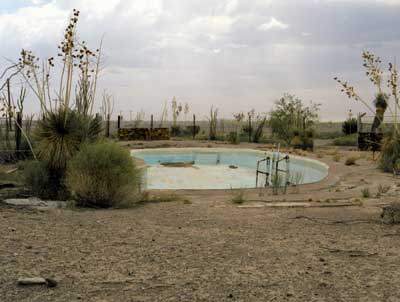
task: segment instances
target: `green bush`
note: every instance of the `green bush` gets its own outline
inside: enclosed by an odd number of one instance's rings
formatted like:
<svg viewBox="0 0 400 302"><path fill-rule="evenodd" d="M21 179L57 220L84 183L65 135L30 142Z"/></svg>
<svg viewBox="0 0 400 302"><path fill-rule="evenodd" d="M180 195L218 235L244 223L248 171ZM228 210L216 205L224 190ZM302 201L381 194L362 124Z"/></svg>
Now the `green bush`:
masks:
<svg viewBox="0 0 400 302"><path fill-rule="evenodd" d="M343 122L342 127L342 132L346 135L350 135L356 133L357 133L358 125L357 119L353 118L350 118Z"/></svg>
<svg viewBox="0 0 400 302"><path fill-rule="evenodd" d="M92 141L98 138L101 131L101 121L99 117L84 116L75 110L66 109L62 109L46 112L44 118L38 121L38 125L35 129L35 138L37 143L38 155L40 160L48 162L49 166L55 169L65 170L68 160L72 158L79 149L80 145L85 142Z"/></svg>
<svg viewBox="0 0 400 302"><path fill-rule="evenodd" d="M229 143L234 144L239 144L240 142L240 140L238 134L235 132L233 131L229 133L227 138L229 142Z"/></svg>
<svg viewBox="0 0 400 302"><path fill-rule="evenodd" d="M399 135L394 132L393 133L389 135L384 139L382 147L381 154L379 162L379 166L383 171L388 172L393 172L393 171L398 169L397 165L400 158L400 140Z"/></svg>
<svg viewBox="0 0 400 302"><path fill-rule="evenodd" d="M364 188L361 190L361 194L363 198L370 198L371 194L369 188Z"/></svg>
<svg viewBox="0 0 400 302"><path fill-rule="evenodd" d="M63 182L59 180L63 178L58 175L58 171L50 168L47 162L43 161L27 161L22 165L24 180L25 184L34 196L44 199L51 199L66 200L69 194Z"/></svg>
<svg viewBox="0 0 400 302"><path fill-rule="evenodd" d="M336 146L357 146L358 144L358 138L357 134L351 134L353 135L349 135L337 138L333 141L333 144Z"/></svg>
<svg viewBox="0 0 400 302"><path fill-rule="evenodd" d="M183 135L182 134L182 130L180 126L176 125L177 126L171 126L171 132L170 130L171 136L175 137Z"/></svg>
<svg viewBox="0 0 400 302"><path fill-rule="evenodd" d="M311 132L306 131L305 133L301 133L301 135L298 131L294 131L294 136L291 141L291 145L294 149L309 150L313 150L314 148L313 133Z"/></svg>
<svg viewBox="0 0 400 302"><path fill-rule="evenodd" d="M100 207L102 208L125 205L135 200L139 195L141 179L141 172L136 166L130 155L129 151L124 149L115 143L104 141L83 146L73 159L69 162L66 181L68 186L76 200L78 206Z"/></svg>

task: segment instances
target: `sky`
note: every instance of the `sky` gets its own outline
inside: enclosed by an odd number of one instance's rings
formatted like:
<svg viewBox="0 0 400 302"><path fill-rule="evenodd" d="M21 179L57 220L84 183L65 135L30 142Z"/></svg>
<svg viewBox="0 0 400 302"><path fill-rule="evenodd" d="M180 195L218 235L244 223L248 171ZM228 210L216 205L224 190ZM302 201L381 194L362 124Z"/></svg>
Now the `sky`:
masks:
<svg viewBox="0 0 400 302"><path fill-rule="evenodd" d="M234 112L254 110L261 112L270 112L276 100L286 93L295 94L307 103L311 101L322 104L320 114L322 120L333 121L346 119L350 108L354 113L366 111L363 106L347 99L333 79L336 75L354 84L363 97L372 102L374 90L365 76L361 56L362 50L369 50L380 56L385 66L400 54L400 0L106 0L0 0L0 38L3 42L0 51L0 68L6 66L6 59L16 60L21 48L33 50L40 58L54 56L73 7L81 11L78 28L79 36L95 49L104 36L104 69L100 78L98 96L104 88L115 97L115 113L122 111L126 119L133 112L143 110L148 114L160 115L163 103L176 96L178 102L188 103L199 119L206 118L211 106L218 107L221 117L230 118ZM28 97L27 110L35 111L37 104L32 93Z"/></svg>

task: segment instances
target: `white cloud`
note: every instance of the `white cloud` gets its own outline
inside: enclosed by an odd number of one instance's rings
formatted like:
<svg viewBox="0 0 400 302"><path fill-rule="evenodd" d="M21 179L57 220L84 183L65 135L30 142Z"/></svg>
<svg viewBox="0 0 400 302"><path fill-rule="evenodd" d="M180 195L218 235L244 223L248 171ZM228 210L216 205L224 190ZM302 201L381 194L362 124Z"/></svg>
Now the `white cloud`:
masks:
<svg viewBox="0 0 400 302"><path fill-rule="evenodd" d="M0 29L0 39L7 42L2 45L0 57L17 59L21 47L32 49L41 58L57 53L56 45L62 38L63 31L73 7L79 9L81 13L78 28L79 38L86 40L90 46L96 45L104 33L105 72L99 83L99 90L106 88L118 98L117 110L135 110L142 105L147 112L156 114L159 110L160 102L173 95L183 96L192 106L198 115L205 114L204 109L214 103L220 108L223 116L227 111L248 110L247 106L262 111L268 111L276 98L286 91L292 92L324 103L330 111L324 111L331 119L333 114L340 118L347 112L348 107L329 105L323 100L330 100L330 105L342 101L342 97L331 79L337 74L353 82L364 80L359 57L362 49L370 49L384 58L389 58L400 52L400 34L392 29L400 25L397 8L389 4L399 4L400 0L174 0L24 0L26 7L17 6L11 9L0 0Z"/></svg>
<svg viewBox="0 0 400 302"><path fill-rule="evenodd" d="M18 51L19 48L26 47L30 47L36 43L44 43L55 40L58 41L62 33L62 30L67 21L68 11L64 11L60 9L52 3L48 3L39 7L28 7L22 8L13 13L2 14L0 18L0 37L7 42L7 48L15 47L14 51Z"/></svg>
<svg viewBox="0 0 400 302"><path fill-rule="evenodd" d="M216 35L226 33L230 31L231 27L236 19L229 16L221 15L218 16L210 16L200 17L196 18L189 23L189 27L195 32L200 33L212 35Z"/></svg>
<svg viewBox="0 0 400 302"><path fill-rule="evenodd" d="M274 29L279 29L284 30L288 28L289 26L289 25L282 22L273 17L271 17L270 21L266 23L262 24L258 27L258 29L264 31L268 31Z"/></svg>

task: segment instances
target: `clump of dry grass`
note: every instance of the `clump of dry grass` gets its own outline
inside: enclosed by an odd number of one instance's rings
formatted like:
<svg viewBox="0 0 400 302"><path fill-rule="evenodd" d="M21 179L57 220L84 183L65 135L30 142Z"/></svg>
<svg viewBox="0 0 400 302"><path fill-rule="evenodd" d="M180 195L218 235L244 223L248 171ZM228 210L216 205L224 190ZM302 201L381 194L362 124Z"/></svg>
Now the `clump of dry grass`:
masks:
<svg viewBox="0 0 400 302"><path fill-rule="evenodd" d="M361 194L363 198L369 198L371 195L369 188L364 188L361 190Z"/></svg>
<svg viewBox="0 0 400 302"><path fill-rule="evenodd" d="M338 154L338 149L336 148L332 148L334 149L330 149L325 152L325 154L329 156L330 154L330 156L334 156L334 155Z"/></svg>
<svg viewBox="0 0 400 302"><path fill-rule="evenodd" d="M356 165L356 161L360 158L359 157L351 156L347 158L345 162L345 165L348 166Z"/></svg>
<svg viewBox="0 0 400 302"><path fill-rule="evenodd" d="M233 191L233 195L231 201L233 202L231 203L238 204L243 204L245 202L245 198L244 194L245 195L243 190L238 190L240 191Z"/></svg>
<svg viewBox="0 0 400 302"><path fill-rule="evenodd" d="M379 184L378 187L378 191L377 195L379 196L383 194L386 194L391 188L391 186L389 185L385 185Z"/></svg>
<svg viewBox="0 0 400 302"><path fill-rule="evenodd" d="M341 158L341 155L338 153L332 156L333 161L338 162L340 162Z"/></svg>

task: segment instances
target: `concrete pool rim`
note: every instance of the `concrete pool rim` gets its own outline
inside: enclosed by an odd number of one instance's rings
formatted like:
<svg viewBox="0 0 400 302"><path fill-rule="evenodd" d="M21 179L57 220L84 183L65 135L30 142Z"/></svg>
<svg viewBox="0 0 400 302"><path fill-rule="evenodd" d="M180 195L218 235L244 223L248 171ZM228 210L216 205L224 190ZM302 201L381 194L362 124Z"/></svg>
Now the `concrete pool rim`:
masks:
<svg viewBox="0 0 400 302"><path fill-rule="evenodd" d="M272 150L260 150L248 148L234 147L162 147L160 148L150 148L130 149L130 153L141 168L146 168L152 166L145 163L146 162L142 159L134 155L138 153L145 153L149 154L154 153L168 153L175 154L191 152L211 153L224 152L248 153L246 154L252 153L259 156L263 156L266 154L272 154ZM304 187L312 185L316 185L324 183L331 175L330 166L324 162L313 158L296 155L289 152L281 152L281 154L288 154L290 158L296 161L312 165L314 169L322 170L325 174L324 177L318 180L299 185L299 186ZM149 191L189 191L193 192L198 191L227 191L226 188L190 189L186 188L178 189L170 188L172 189L155 189L153 188ZM261 188L237 188L229 190L257 190Z"/></svg>

